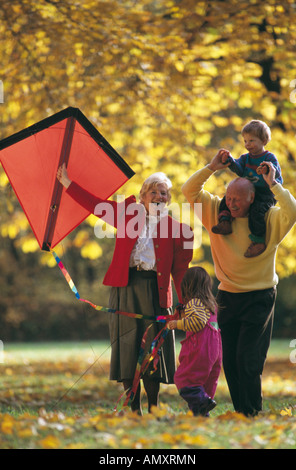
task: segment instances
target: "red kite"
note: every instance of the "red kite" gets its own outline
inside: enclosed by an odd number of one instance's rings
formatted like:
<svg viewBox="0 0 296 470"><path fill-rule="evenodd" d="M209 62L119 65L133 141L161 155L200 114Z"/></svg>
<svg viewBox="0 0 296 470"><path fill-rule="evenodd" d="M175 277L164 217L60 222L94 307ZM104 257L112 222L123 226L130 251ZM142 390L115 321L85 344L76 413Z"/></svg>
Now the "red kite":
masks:
<svg viewBox="0 0 296 470"><path fill-rule="evenodd" d="M69 107L5 139L0 142L0 158L2 165L32 228L41 249L47 251L55 246L83 221L90 213L74 201L67 193L56 177L58 167L65 162L70 176L94 195L103 199L107 199L115 192L130 178L134 175L133 171L83 114L78 108Z"/></svg>

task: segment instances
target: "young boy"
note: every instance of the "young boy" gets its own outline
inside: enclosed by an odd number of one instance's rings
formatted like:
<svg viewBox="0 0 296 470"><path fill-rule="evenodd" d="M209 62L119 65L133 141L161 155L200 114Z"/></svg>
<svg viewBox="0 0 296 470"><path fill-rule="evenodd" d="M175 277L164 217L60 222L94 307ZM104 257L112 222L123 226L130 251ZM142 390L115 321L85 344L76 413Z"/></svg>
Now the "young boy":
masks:
<svg viewBox="0 0 296 470"><path fill-rule="evenodd" d="M275 155L264 148L267 143L271 140L271 133L267 124L262 121L256 120L252 120L241 129L245 147L248 153L241 155L238 159L234 159L226 149L222 158L222 162L228 165L230 169L239 176L248 178L253 182L255 189L255 199L250 208L249 217L249 223L251 243L244 255L245 257L249 258L257 256L265 251L266 247L265 240L265 215L269 208L276 204L274 196L262 176L264 173L268 172L268 166L263 164L266 160L272 162L276 170L276 181L282 184L281 168ZM216 234L226 235L232 233L231 223L232 219L224 197L221 201L219 211L218 224L212 227L212 232Z"/></svg>

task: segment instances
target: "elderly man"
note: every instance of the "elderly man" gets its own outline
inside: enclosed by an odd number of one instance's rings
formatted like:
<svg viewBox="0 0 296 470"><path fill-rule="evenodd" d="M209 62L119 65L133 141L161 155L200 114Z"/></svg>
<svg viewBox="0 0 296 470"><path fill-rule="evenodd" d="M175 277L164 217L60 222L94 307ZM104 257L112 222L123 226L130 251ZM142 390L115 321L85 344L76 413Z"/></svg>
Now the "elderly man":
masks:
<svg viewBox="0 0 296 470"><path fill-rule="evenodd" d="M222 162L223 150L220 150L207 166L193 174L183 186L182 191L191 204L202 203L202 222L209 234L216 275L219 281L217 300L219 305L218 319L222 337L224 371L235 410L249 416L255 416L262 408L262 394L261 377L271 337L278 277L275 271L275 259L278 246L296 221L296 201L289 191L275 181L275 170L271 162L266 162L270 171L264 177L278 202L277 206L271 208L266 215L266 250L256 258L245 258L244 253L249 244L248 211L254 199L254 189L252 183L244 178L237 178L229 184L226 194L226 202L233 218L231 234L219 236L212 233L211 227L217 223L220 198L211 194L203 189L203 185L215 171L226 167Z"/></svg>

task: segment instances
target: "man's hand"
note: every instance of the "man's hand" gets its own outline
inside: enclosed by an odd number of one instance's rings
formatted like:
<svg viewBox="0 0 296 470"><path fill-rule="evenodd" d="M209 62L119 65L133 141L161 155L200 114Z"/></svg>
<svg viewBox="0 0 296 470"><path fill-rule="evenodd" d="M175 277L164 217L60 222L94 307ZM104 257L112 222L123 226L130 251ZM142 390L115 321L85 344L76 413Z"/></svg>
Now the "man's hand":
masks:
<svg viewBox="0 0 296 470"><path fill-rule="evenodd" d="M216 170L224 169L230 165L232 163L231 162L226 160L231 156L229 151L225 149L220 149L212 160L208 166L209 169L213 171L218 171Z"/></svg>
<svg viewBox="0 0 296 470"><path fill-rule="evenodd" d="M271 162L266 161L261 163L262 167L264 166L266 168L267 166L268 171L266 172L267 171L261 173L263 177L266 182L270 187L276 184L277 182L275 178L276 172L276 170L274 166Z"/></svg>

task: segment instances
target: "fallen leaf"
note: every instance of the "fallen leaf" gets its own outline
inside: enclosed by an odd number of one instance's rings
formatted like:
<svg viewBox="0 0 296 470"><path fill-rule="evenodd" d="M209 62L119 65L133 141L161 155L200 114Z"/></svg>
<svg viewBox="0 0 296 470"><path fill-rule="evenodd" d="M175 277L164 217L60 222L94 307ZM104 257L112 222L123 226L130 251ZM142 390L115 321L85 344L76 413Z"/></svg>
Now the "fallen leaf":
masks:
<svg viewBox="0 0 296 470"><path fill-rule="evenodd" d="M59 448L60 446L60 440L56 437L53 435L48 435L48 436L41 440L39 443L40 444L42 448L48 449L52 449Z"/></svg>

